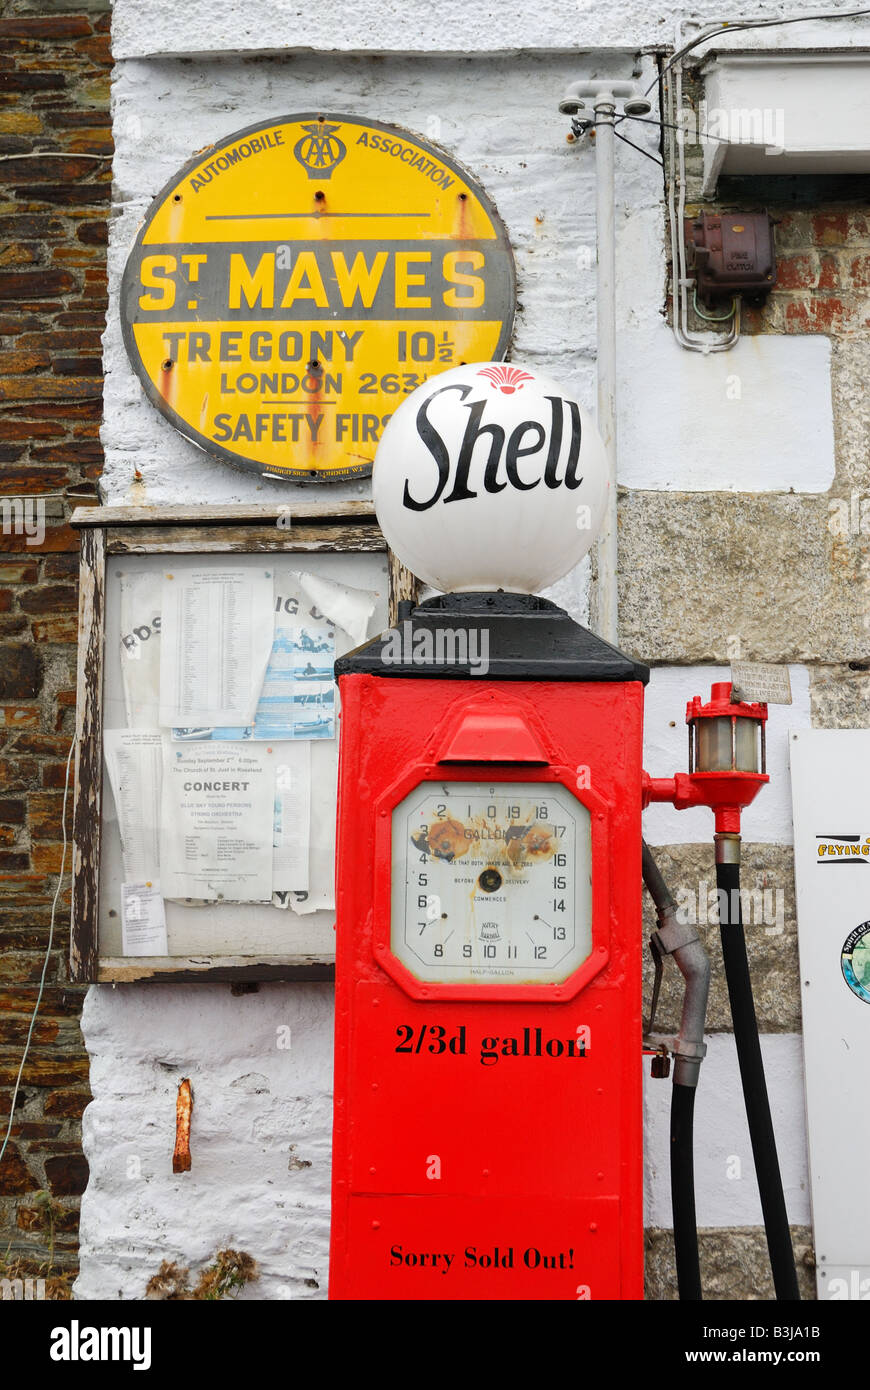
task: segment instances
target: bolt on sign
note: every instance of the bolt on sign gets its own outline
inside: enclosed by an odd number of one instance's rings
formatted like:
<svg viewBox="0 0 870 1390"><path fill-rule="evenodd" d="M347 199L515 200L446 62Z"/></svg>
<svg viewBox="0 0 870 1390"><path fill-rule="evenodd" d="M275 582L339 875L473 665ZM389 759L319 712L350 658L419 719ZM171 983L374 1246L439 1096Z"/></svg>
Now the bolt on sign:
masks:
<svg viewBox="0 0 870 1390"><path fill-rule="evenodd" d="M313 113L284 117L240 130L195 158L156 196L129 256L122 283L122 316L127 352L150 400L184 437L223 460L265 476L295 482L344 480L370 473L379 437L399 402L428 378L455 365L503 358L510 338L515 304L515 270L505 228L486 194L453 159L413 134L381 122Z"/></svg>

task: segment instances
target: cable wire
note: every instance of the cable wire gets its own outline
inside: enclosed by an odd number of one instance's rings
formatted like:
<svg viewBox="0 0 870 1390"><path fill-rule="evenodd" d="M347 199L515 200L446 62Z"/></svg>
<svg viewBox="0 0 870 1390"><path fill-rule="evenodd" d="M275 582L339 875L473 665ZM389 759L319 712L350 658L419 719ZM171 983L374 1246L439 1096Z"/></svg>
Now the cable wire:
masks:
<svg viewBox="0 0 870 1390"><path fill-rule="evenodd" d="M48 942L45 954L39 988L10 1104L9 1122L0 1150L0 1162L4 1156L12 1130L16 1102L38 1012L43 996L47 971L52 949L56 910L63 882L68 839L66 825L66 814L68 795L70 767L76 743L75 736L71 744L67 761L62 810L63 848L57 887L55 892L51 910Z"/></svg>
<svg viewBox="0 0 870 1390"><path fill-rule="evenodd" d="M693 308L695 313L702 319L711 322L725 322L731 320L736 313L738 305L738 300L736 296L733 298L731 307L727 313L716 315L708 314L700 308L697 298L697 285L693 289Z"/></svg>
<svg viewBox="0 0 870 1390"><path fill-rule="evenodd" d="M615 137L647 157L658 166L663 169L664 165L663 161L631 140L624 136L620 135L618 131L614 129L613 133Z"/></svg>
<svg viewBox="0 0 870 1390"><path fill-rule="evenodd" d="M671 129L686 134L683 126L657 118L643 117L627 114L623 118L646 124L651 124L661 128ZM727 137L720 137L709 133L705 130L700 136L699 141L692 143L701 143L705 140L709 140L727 144L733 144Z"/></svg>

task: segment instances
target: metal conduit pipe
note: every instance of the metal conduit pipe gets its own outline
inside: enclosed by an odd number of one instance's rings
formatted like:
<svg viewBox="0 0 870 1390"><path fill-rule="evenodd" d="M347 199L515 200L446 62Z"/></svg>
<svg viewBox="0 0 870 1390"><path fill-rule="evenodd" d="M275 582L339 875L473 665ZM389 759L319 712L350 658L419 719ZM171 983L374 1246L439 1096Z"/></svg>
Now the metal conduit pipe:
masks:
<svg viewBox="0 0 870 1390"><path fill-rule="evenodd" d="M588 104L593 111L596 142L596 222L597 275L596 294L597 328L597 400L596 423L605 446L608 468L608 489L605 519L597 543L597 617L595 627L597 634L615 646L618 642L618 615L616 359L614 164L614 122L618 101L628 102L645 111L650 107L634 81L601 79L578 81L570 84L558 108L565 114L574 114Z"/></svg>

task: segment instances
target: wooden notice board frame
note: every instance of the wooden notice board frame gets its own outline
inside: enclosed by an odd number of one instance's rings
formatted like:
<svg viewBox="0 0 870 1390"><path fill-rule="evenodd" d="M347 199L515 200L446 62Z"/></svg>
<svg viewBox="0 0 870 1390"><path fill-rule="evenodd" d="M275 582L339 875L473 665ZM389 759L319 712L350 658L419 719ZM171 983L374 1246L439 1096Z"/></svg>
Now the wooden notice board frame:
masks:
<svg viewBox="0 0 870 1390"><path fill-rule="evenodd" d="M418 582L388 549L370 501L317 502L299 501L287 506L276 505L81 507L74 512L70 524L81 532L70 968L71 979L77 983L153 980L158 982L328 980L335 974L332 961L316 956L237 955L144 957L104 955L99 947L99 918L103 776L103 688L105 668L107 558L115 555L304 553L383 552L387 557L389 581L389 619L395 624L400 601L417 599Z"/></svg>

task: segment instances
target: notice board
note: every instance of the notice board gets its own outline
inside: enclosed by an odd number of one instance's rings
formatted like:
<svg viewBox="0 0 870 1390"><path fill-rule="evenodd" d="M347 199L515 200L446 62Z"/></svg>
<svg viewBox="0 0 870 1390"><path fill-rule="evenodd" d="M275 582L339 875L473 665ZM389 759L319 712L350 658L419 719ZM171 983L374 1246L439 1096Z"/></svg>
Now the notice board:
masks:
<svg viewBox="0 0 870 1390"><path fill-rule="evenodd" d="M277 508L195 509L91 508L75 513L82 537L71 967L76 980L326 978L334 960L334 839L336 808L338 692L332 675L335 658L388 626L399 598L411 596L413 581L390 556L368 503L297 506L293 515Z"/></svg>

